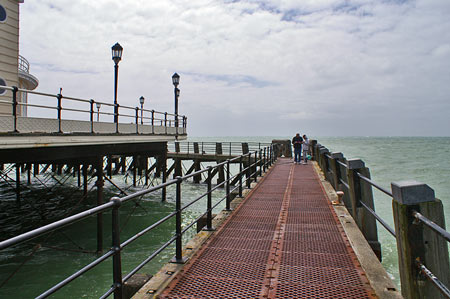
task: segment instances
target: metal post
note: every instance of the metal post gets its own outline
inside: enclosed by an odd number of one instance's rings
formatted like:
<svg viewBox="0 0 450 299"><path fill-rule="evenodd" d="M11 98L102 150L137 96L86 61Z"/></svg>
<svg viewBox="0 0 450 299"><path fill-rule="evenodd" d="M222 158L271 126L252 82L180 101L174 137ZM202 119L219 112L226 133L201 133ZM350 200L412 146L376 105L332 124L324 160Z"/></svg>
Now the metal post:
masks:
<svg viewBox="0 0 450 299"><path fill-rule="evenodd" d="M94 133L94 101L92 98L90 101L90 117L91 129L91 133Z"/></svg>
<svg viewBox="0 0 450 299"><path fill-rule="evenodd" d="M114 67L115 73L114 77L115 75L114 86L114 121L117 125L118 121L118 113L117 96L118 76L118 65L116 62Z"/></svg>
<svg viewBox="0 0 450 299"><path fill-rule="evenodd" d="M243 193L242 195L243 190L242 185L242 175L243 177L242 168L243 170L242 163L243 163L242 160L242 154L239 159L239 197L242 197Z"/></svg>
<svg viewBox="0 0 450 299"><path fill-rule="evenodd" d="M266 147L264 147L263 160L263 170L265 173L266 169Z"/></svg>
<svg viewBox="0 0 450 299"><path fill-rule="evenodd" d="M62 96L60 92L57 96L58 104L57 109L58 127L58 132L61 133L62 133L61 115L62 109Z"/></svg>
<svg viewBox="0 0 450 299"><path fill-rule="evenodd" d="M96 183L97 189L97 206L99 206L103 204L103 187L104 183L103 178L103 157L99 156L97 160L97 165L96 169L97 175L97 179ZM103 216L101 212L97 214L97 253L99 254L102 252L103 248Z"/></svg>
<svg viewBox="0 0 450 299"><path fill-rule="evenodd" d="M259 163L258 161L259 167L259 176L262 176L262 166L263 168L262 161L262 149L260 149L259 152Z"/></svg>
<svg viewBox="0 0 450 299"><path fill-rule="evenodd" d="M162 158L163 162L162 163L162 182L163 184L166 183L167 179L167 155L166 152ZM163 187L162 190L162 201L165 202L166 200L166 187Z"/></svg>
<svg viewBox="0 0 450 299"><path fill-rule="evenodd" d="M231 211L231 207L230 206L231 202L230 187L230 161L228 158L227 163L227 172L226 195L226 211Z"/></svg>
<svg viewBox="0 0 450 299"><path fill-rule="evenodd" d="M247 172L246 183L247 181L247 188L250 189L251 185L251 153L248 153L248 157Z"/></svg>
<svg viewBox="0 0 450 299"><path fill-rule="evenodd" d="M154 114L155 112L156 111L152 110L151 115L151 120L152 130L152 134L156 133L154 131Z"/></svg>
<svg viewBox="0 0 450 299"><path fill-rule="evenodd" d="M178 127L178 98L177 91L177 87L176 85L174 89L175 101L175 126Z"/></svg>
<svg viewBox="0 0 450 299"><path fill-rule="evenodd" d="M116 120L117 118L116 125L116 133L119 133L119 120L118 122L119 116L119 106L121 105L117 104L115 106L117 115L116 113L116 116L117 117Z"/></svg>
<svg viewBox="0 0 450 299"><path fill-rule="evenodd" d="M115 289L114 292L114 299L121 299L123 295L122 273L121 268L121 250L120 237L119 214L119 208L121 204L121 200L117 197L113 197L111 200L114 204L112 212L112 250L114 251L113 260L113 281Z"/></svg>
<svg viewBox="0 0 450 299"><path fill-rule="evenodd" d="M14 132L18 132L17 127L17 115L18 117L17 108L18 104L17 97L18 88L15 86L13 86L13 91L12 89L13 95L13 108L12 110L14 118Z"/></svg>
<svg viewBox="0 0 450 299"><path fill-rule="evenodd" d="M212 167L210 166L208 166L208 170L207 175L208 175L207 184L207 226L205 230L210 231L214 230L214 228L212 226L212 181L211 173Z"/></svg>
<svg viewBox="0 0 450 299"><path fill-rule="evenodd" d="M257 170L257 151L255 151L254 160L255 158L254 163L254 181L257 182L258 171Z"/></svg>
<svg viewBox="0 0 450 299"><path fill-rule="evenodd" d="M136 134L139 134L138 125L139 119L138 121L139 115L139 108L137 107L135 107L135 114L136 130ZM141 119L141 123L142 125L142 121Z"/></svg>
<svg viewBox="0 0 450 299"><path fill-rule="evenodd" d="M164 127L165 125L165 134L167 134L167 112L165 112Z"/></svg>
<svg viewBox="0 0 450 299"><path fill-rule="evenodd" d="M186 261L184 260L182 254L182 228L181 201L181 188L182 178L178 176L177 178L176 176L176 242L176 253L175 258L170 262L174 263L178 263L182 264Z"/></svg>

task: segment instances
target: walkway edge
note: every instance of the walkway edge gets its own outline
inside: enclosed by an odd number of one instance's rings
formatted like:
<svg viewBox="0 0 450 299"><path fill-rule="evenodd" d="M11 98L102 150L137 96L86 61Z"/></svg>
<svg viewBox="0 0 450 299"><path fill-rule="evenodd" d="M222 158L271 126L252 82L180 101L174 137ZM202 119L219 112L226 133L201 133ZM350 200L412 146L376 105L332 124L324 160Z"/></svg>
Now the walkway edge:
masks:
<svg viewBox="0 0 450 299"><path fill-rule="evenodd" d="M363 269L370 284L378 297L384 299L394 299L403 298L401 294L372 250L352 217L344 205L333 205L334 210L357 257ZM329 182L325 178L320 168L317 163L313 161L313 167L329 200L334 201L338 199L336 192Z"/></svg>
<svg viewBox="0 0 450 299"><path fill-rule="evenodd" d="M234 211L249 197L268 174L270 173L274 166L273 165L258 179L257 183L252 183L251 189L243 189L243 197L236 197L231 203L231 207L232 211L230 212L223 210L215 217L213 219L213 226L217 229L214 231L202 231L196 234L186 245L183 249L183 257L187 257L189 259L194 256L211 237L213 235L220 229L228 219L230 219ZM131 298L136 299L143 299L158 298L159 294L164 290L177 275L187 264L177 264L168 262Z"/></svg>

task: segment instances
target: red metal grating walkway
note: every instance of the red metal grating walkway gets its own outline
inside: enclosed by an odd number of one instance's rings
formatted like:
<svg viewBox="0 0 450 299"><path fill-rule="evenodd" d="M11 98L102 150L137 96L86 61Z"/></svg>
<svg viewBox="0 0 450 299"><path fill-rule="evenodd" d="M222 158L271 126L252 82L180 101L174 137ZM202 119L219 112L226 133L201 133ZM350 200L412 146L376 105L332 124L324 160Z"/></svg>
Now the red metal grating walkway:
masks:
<svg viewBox="0 0 450 299"><path fill-rule="evenodd" d="M372 298L374 293L366 279L338 220L321 186L319 179L311 165L294 165L289 159L281 159L247 199L210 240L161 294L161 298Z"/></svg>

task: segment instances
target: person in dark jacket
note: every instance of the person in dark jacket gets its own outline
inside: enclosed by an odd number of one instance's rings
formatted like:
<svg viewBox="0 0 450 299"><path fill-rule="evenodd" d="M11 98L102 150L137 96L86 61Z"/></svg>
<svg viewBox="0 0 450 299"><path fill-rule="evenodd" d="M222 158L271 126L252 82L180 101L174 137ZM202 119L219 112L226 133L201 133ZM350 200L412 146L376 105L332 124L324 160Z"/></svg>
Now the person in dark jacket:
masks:
<svg viewBox="0 0 450 299"><path fill-rule="evenodd" d="M293 136L292 142L294 149L294 163L299 164L300 164L301 160L301 152L303 140L299 133L298 132L294 138Z"/></svg>

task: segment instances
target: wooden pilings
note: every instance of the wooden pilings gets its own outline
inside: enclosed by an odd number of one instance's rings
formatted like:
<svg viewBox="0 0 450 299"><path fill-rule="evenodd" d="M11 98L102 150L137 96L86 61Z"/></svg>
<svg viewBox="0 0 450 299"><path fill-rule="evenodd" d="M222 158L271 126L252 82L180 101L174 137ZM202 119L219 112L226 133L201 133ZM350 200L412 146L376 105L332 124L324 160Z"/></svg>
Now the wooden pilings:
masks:
<svg viewBox="0 0 450 299"><path fill-rule="evenodd" d="M445 229L445 221L442 202L435 198L434 191L428 185L413 181L404 181L400 182L392 182L391 187L394 200L392 202L397 244L402 294L405 298L448 298L441 294L437 288L422 274L416 264L418 260L425 265L447 288L450 284L450 268L447 241L440 237L433 231L414 218L412 212L417 211L441 227Z"/></svg>
<svg viewBox="0 0 450 299"><path fill-rule="evenodd" d="M434 191L427 185L414 181L393 182L391 185L392 193L372 182L369 170L360 159L345 159L342 153L329 153L328 149L317 143L312 149L314 157L327 179L335 189L344 191L344 203L371 247L375 254L381 259L381 246L378 240L376 218L371 214L375 212L372 185L394 198L392 202L395 230L387 227L388 231L396 237L402 295L406 298L448 298L450 282L450 267L447 241L441 235L439 230L445 229L444 215L442 202L434 197ZM381 220L383 225L388 226L385 222ZM449 234L445 232L441 234Z"/></svg>

